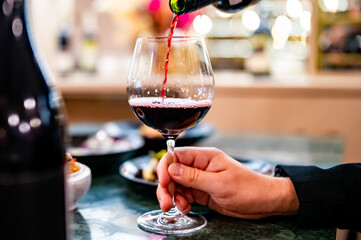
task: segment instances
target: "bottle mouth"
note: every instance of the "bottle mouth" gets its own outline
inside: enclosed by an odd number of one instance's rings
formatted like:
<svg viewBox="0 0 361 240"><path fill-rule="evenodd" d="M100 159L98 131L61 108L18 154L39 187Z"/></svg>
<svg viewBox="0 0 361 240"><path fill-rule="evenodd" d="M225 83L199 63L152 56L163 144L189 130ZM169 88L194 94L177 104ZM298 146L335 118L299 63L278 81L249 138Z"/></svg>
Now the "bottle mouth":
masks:
<svg viewBox="0 0 361 240"><path fill-rule="evenodd" d="M170 8L174 14L175 13L178 14L178 15L186 13L185 8L186 3L185 2L184 0L170 0L169 2Z"/></svg>

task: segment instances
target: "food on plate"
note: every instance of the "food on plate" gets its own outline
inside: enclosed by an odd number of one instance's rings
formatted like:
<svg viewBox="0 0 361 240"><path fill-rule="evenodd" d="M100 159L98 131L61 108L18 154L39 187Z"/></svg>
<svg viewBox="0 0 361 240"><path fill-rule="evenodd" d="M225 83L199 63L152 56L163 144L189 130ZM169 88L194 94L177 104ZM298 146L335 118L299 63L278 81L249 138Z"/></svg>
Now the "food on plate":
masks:
<svg viewBox="0 0 361 240"><path fill-rule="evenodd" d="M72 157L70 153L66 153L66 170L68 174L71 174L76 172L80 170L80 166L76 163L76 159Z"/></svg>
<svg viewBox="0 0 361 240"><path fill-rule="evenodd" d="M103 154L120 152L129 150L139 145L139 141L135 138L130 139L125 137L115 138L117 137L112 137L104 130L99 130L99 131L85 139L85 140L67 149L72 155L77 156L81 156L93 154Z"/></svg>
<svg viewBox="0 0 361 240"><path fill-rule="evenodd" d="M131 148L130 142L126 140L128 139L120 138L114 138L109 135L105 130L99 130L97 133L87 139L86 140L82 145L84 147L92 151L93 152L104 152L102 153L111 152L122 151Z"/></svg>
<svg viewBox="0 0 361 240"><path fill-rule="evenodd" d="M157 179L157 171L156 173L157 166L161 158L165 155L167 151L164 149L157 152L152 152L151 154L152 156L147 166L142 169L138 170L137 174L136 172L136 177L142 178L149 181L156 181Z"/></svg>
<svg viewBox="0 0 361 240"><path fill-rule="evenodd" d="M151 139L164 139L164 138L161 133L154 129L147 126L143 124L139 128L140 135L146 138ZM184 132L183 132L179 134L179 137L181 137L186 133Z"/></svg>
<svg viewBox="0 0 361 240"><path fill-rule="evenodd" d="M143 124L139 127L139 131L142 136L150 139L163 138L162 134L158 132L158 131Z"/></svg>

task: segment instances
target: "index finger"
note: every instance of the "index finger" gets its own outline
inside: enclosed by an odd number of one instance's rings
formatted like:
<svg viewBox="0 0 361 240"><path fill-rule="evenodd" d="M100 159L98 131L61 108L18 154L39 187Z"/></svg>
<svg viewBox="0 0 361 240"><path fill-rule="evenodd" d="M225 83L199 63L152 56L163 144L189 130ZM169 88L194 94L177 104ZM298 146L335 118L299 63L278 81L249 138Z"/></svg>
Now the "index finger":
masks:
<svg viewBox="0 0 361 240"><path fill-rule="evenodd" d="M171 181L168 171L167 154L165 154L161 159L158 164L157 168L157 172L159 183L163 188L167 188Z"/></svg>
<svg viewBox="0 0 361 240"><path fill-rule="evenodd" d="M175 162L194 167L199 169L202 170L217 171L222 170L218 163L217 162L216 156L222 154L223 152L215 148L199 147L180 147L175 149Z"/></svg>

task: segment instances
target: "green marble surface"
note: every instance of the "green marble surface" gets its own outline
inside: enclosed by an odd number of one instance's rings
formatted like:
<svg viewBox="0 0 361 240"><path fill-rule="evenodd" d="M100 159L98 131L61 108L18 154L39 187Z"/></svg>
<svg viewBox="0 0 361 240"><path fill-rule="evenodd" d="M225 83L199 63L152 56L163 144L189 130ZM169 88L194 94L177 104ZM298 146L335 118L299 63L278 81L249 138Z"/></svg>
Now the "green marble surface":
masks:
<svg viewBox="0 0 361 240"><path fill-rule="evenodd" d="M155 187L143 185L126 180L117 174L112 174L93 177L90 191L78 202L78 209L71 214L72 222L70 226L70 232L73 240L80 240L147 239L274 239L280 240L284 239L311 240L334 239L335 230L331 228L321 229L306 229L298 228L296 217L275 217L258 220L244 220L223 216L202 206L194 206L193 210L205 216L208 222L207 227L195 234L187 236L161 236L144 232L137 227L137 217L145 212L159 208L155 193ZM254 157L277 163L304 164L314 164L322 166L328 166L342 161L342 154L343 148L342 141L338 139L326 139L299 137L275 136L247 135L215 134L198 145L207 146L215 146L232 155L243 157Z"/></svg>

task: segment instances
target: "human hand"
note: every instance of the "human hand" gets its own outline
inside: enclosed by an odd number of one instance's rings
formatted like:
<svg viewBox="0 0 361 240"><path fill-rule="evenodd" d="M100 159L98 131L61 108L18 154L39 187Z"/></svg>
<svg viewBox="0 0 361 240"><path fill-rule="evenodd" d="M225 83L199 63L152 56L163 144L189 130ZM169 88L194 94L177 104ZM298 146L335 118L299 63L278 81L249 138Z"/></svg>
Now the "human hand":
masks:
<svg viewBox="0 0 361 240"><path fill-rule="evenodd" d="M166 154L159 162L157 172L159 180L159 184L157 190L157 195L162 211L169 211L172 206L172 198L167 186L173 181L176 183L176 191L174 195L175 203L179 210L187 214L191 208L190 203L196 202L202 205L206 205L210 208L224 215L243 218L252 219L260 218L275 215L293 215L297 213L299 204L295 190L291 181L289 178L271 177L254 172L216 148L206 148L185 147L181 148L176 148L174 162L168 167Z"/></svg>

